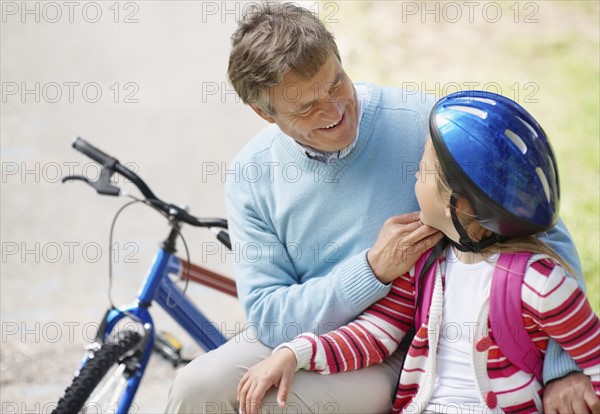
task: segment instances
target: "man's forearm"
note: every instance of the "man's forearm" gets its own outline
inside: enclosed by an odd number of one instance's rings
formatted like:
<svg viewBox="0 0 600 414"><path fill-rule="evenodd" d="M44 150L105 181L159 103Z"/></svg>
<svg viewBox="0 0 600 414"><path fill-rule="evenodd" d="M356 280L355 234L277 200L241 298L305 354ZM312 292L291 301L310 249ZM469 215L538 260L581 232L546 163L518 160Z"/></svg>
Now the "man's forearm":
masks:
<svg viewBox="0 0 600 414"><path fill-rule="evenodd" d="M272 283L257 285L255 274L238 275L238 285L241 292L248 292L242 298L249 322L259 327L260 340L267 346L274 347L283 342L289 341L302 332L310 332L318 335L327 332L351 321L370 305L387 294L390 287L379 282L373 274L366 260L366 252L361 252L334 269L331 273L310 280L301 284L278 285L274 287Z"/></svg>

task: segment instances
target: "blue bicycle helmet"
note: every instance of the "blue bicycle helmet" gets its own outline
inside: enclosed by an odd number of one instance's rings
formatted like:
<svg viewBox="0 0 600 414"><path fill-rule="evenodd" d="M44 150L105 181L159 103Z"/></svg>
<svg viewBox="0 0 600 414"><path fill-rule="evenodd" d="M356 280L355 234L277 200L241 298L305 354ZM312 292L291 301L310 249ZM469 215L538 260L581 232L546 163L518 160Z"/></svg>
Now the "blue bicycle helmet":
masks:
<svg viewBox="0 0 600 414"><path fill-rule="evenodd" d="M509 237L530 235L547 230L554 226L558 218L559 202L559 180L554 153L544 131L532 116L514 101L494 93L479 91L465 91L448 95L436 103L430 115L430 130L433 144L443 171L453 192L451 199L454 204L458 196L464 197L472 204L478 223L495 233L496 241L503 236ZM468 250L479 250L483 247L469 239L452 210L454 223L461 236L461 245L471 245Z"/></svg>

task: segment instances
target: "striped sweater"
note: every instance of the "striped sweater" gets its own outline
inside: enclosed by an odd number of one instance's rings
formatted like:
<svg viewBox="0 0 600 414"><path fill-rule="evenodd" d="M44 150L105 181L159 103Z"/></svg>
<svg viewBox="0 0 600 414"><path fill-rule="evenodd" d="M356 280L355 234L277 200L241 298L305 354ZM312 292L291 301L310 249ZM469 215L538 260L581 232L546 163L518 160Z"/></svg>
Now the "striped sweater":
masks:
<svg viewBox="0 0 600 414"><path fill-rule="evenodd" d="M554 338L573 358L591 380L597 395L600 395L600 322L583 293L572 278L567 277L560 266L541 255L531 256L522 289L522 312L527 332L544 355L549 338ZM374 304L349 325L320 336L308 333L300 335L292 341L281 345L292 349L297 356L297 369L313 370L325 374L358 369L379 363L392 354L413 324L415 306L414 269L395 280L388 295ZM476 329L472 352L472 363L482 401L494 412L541 412L543 385L537 381L534 375L525 373L508 361L496 344L488 319L488 300L476 312L478 325L486 329ZM431 396L435 381L436 353L441 323L444 285L445 259L439 259L431 305L428 316L414 337L404 364L393 405L393 412L423 412Z"/></svg>

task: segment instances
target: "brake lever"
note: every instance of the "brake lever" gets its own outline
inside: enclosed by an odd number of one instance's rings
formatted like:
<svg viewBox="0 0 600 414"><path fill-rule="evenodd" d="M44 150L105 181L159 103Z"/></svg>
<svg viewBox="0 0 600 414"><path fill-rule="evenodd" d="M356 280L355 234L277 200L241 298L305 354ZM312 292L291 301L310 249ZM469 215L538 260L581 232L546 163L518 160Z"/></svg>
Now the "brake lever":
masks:
<svg viewBox="0 0 600 414"><path fill-rule="evenodd" d="M87 177L79 175L75 175L67 176L63 177L61 181L63 183L69 180L79 180L84 182L94 188L99 194L106 195L115 196L119 196L121 189L111 184L110 178L114 172L107 168L103 167L100 173L99 178L95 181L90 181Z"/></svg>

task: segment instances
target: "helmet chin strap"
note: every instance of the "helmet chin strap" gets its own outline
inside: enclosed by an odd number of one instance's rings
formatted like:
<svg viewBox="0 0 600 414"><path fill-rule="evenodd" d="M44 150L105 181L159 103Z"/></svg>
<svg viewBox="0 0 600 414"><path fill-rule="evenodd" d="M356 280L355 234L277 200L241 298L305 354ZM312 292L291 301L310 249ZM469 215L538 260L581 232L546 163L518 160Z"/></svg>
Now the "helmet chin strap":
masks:
<svg viewBox="0 0 600 414"><path fill-rule="evenodd" d="M453 192L450 199L451 209L451 215L453 224L459 235L459 241L458 243L448 237L450 243L461 252L474 252L476 253L498 242L505 240L506 238L495 233L490 237L479 242L476 242L471 239L457 217L456 213L457 195Z"/></svg>

